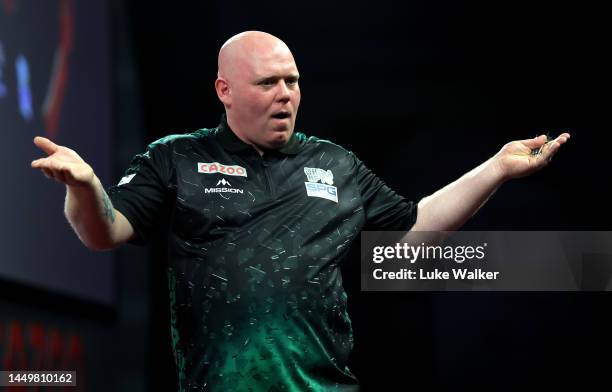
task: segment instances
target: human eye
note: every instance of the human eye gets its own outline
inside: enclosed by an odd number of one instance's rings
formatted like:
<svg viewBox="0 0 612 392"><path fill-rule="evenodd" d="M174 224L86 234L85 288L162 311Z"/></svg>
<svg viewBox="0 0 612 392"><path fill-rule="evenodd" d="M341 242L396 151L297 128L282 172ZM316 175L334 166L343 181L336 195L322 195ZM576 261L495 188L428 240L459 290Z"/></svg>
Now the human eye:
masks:
<svg viewBox="0 0 612 392"><path fill-rule="evenodd" d="M275 85L277 81L275 78L265 78L267 79L263 79L258 82L259 85L265 87L271 87Z"/></svg>

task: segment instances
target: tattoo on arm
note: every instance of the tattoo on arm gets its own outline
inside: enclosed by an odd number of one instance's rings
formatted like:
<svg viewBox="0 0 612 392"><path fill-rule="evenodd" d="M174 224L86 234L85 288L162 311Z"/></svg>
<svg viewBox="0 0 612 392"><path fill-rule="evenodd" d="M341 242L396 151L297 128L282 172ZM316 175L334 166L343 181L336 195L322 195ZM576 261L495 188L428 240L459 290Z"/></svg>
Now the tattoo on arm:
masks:
<svg viewBox="0 0 612 392"><path fill-rule="evenodd" d="M109 198L107 194L104 191L103 197L104 211L104 217L105 217L111 221L111 223L114 223L115 219L115 212L112 203Z"/></svg>

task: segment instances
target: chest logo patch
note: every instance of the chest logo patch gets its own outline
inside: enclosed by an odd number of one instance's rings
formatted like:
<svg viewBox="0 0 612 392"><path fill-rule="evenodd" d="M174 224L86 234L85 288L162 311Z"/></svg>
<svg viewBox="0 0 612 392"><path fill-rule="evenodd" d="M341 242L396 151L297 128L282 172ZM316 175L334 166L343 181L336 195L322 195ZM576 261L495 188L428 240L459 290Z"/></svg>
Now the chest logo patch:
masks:
<svg viewBox="0 0 612 392"><path fill-rule="evenodd" d="M308 180L305 184L307 196L323 198L338 203L338 196L337 187L333 186L333 174L330 170L326 170L315 168L304 167L304 172Z"/></svg>
<svg viewBox="0 0 612 392"><path fill-rule="evenodd" d="M213 162L207 163L197 162L197 169L198 173L209 174L217 174L217 173L226 175L235 176L247 177L247 172L245 168L241 166L237 165L225 165L218 162Z"/></svg>
<svg viewBox="0 0 612 392"><path fill-rule="evenodd" d="M330 185L333 185L333 174L330 170L326 170L315 168L304 167L304 171L309 182L319 182Z"/></svg>
<svg viewBox="0 0 612 392"><path fill-rule="evenodd" d="M232 187L231 183L224 178L222 178L222 179L218 181L215 187L205 188L204 191L205 194L214 193L230 193L243 194L245 190L241 189L237 189Z"/></svg>
<svg viewBox="0 0 612 392"><path fill-rule="evenodd" d="M132 173L132 174L122 177L117 186L119 186L130 183L131 180L135 177L136 173Z"/></svg>

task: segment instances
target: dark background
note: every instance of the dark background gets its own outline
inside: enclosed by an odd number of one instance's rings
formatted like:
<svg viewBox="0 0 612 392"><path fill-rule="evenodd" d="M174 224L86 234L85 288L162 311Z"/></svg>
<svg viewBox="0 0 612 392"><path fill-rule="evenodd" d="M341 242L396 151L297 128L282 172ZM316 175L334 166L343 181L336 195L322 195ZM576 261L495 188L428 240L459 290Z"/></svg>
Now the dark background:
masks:
<svg viewBox="0 0 612 392"><path fill-rule="evenodd" d="M604 81L609 67L603 60L609 50L603 11L588 3L535 2L483 3L450 1L256 2L184 1L179 3L112 1L116 145L116 181L134 155L160 136L217 125L222 108L213 90L218 47L233 34L252 29L267 31L283 39L292 50L300 71L302 97L297 130L333 141L355 152L368 166L396 190L414 201L430 194L492 156L508 141L569 130L573 137L543 172L505 184L464 228L477 230L610 230L609 126L607 120L609 93ZM606 380L611 341L610 293L389 293L360 293L358 245L354 247L343 270L356 341L351 367L366 391L422 389L427 390L509 390L570 386L586 389ZM112 354L101 351L95 355L115 356L113 390L173 390L175 381L170 346L164 252L158 240L152 256L129 247L117 252L118 305L104 317L83 313L84 320L102 324L118 337ZM87 305L74 303L70 309L45 305L62 317L73 317ZM37 302L26 294L9 301L29 307Z"/></svg>
<svg viewBox="0 0 612 392"><path fill-rule="evenodd" d="M60 207L65 200L65 189L59 186L51 186L31 169L28 158L34 159L41 156L41 152L31 141L37 135L48 137L59 144L72 146L85 159L96 163L96 174L105 184L112 180L113 149L111 145L114 127L111 114L112 101L110 12L107 0L92 0L85 4L71 0L57 0L42 2L35 0L19 0L11 7L7 1L0 3L0 83L6 92L0 95L0 127L5 148L0 156L0 165L3 169L0 215L3 220L0 229L0 280L18 281L111 306L114 302L113 267L111 254L89 252L80 242L67 222ZM17 73L15 63L19 57L26 66L27 72ZM58 113L56 126L50 119L55 117L51 113ZM46 111L45 106L59 109ZM58 61L66 56L66 62Z"/></svg>
<svg viewBox="0 0 612 392"><path fill-rule="evenodd" d="M302 101L296 129L331 140L352 150L394 189L415 200L430 194L493 155L507 142L549 132L554 136L568 130L573 137L544 172L504 185L465 229L500 230L609 230L609 128L604 120L604 100L608 94L603 87L604 27L601 11L586 4L551 2L473 3L454 1L394 2L385 0L376 2L192 2L183 8L167 8L163 4L129 8L148 141L174 130L216 126L222 108L213 91L218 47L231 35L251 28L279 35L292 49L301 74ZM455 390L472 389L513 390L536 386L579 386L605 379L605 362L612 344L609 293L362 293L359 289L358 253L354 250L344 270L356 340L352 368L366 390L403 390L422 385L428 390ZM162 277L158 278L159 293L163 293ZM162 313L155 315L161 323L167 316Z"/></svg>

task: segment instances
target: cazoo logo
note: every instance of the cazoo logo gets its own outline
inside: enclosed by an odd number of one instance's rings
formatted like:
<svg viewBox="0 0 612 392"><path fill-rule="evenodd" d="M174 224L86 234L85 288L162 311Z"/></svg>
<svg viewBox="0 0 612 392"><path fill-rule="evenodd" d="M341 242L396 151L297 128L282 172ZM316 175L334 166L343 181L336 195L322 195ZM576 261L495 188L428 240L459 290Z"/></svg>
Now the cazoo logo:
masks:
<svg viewBox="0 0 612 392"><path fill-rule="evenodd" d="M198 162L197 169L199 173L208 174L215 174L217 173L226 175L235 176L247 177L247 172L245 168L237 165L225 165L218 162L204 163Z"/></svg>

